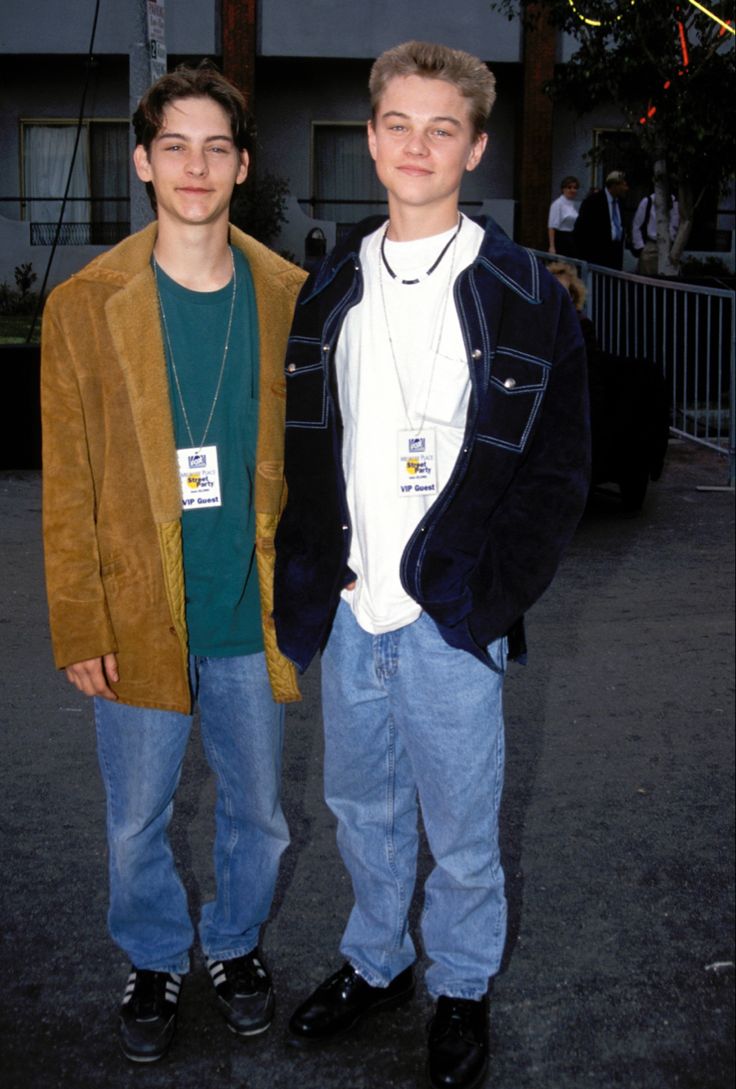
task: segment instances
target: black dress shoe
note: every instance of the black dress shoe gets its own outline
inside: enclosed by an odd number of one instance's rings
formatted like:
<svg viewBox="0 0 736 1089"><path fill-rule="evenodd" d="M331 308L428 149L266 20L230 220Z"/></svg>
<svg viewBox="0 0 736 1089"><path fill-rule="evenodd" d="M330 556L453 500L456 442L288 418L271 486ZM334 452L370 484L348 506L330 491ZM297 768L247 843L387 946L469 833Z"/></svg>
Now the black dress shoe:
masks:
<svg viewBox="0 0 736 1089"><path fill-rule="evenodd" d="M324 981L304 1003L294 1013L289 1023L292 1041L299 1044L312 1044L327 1042L350 1030L363 1016L398 1006L410 999L414 991L413 970L410 966L393 979L387 987L376 987L368 984L347 961L341 969Z"/></svg>
<svg viewBox="0 0 736 1089"><path fill-rule="evenodd" d="M441 996L437 1000L435 1015L429 1025L429 1052L428 1071L430 1085L435 1089L478 1089L484 1078L488 1065L487 1034L487 997L477 1001Z"/></svg>

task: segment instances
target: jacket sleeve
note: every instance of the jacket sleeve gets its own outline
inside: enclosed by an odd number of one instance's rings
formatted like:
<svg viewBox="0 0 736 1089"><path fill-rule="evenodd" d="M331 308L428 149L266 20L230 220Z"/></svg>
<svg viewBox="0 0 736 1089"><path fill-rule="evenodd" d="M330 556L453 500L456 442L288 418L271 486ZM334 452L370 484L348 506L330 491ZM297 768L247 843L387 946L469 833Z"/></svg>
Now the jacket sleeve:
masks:
<svg viewBox="0 0 736 1089"><path fill-rule="evenodd" d="M484 547L469 582L472 598L469 628L475 642L482 647L500 632L508 631L548 587L583 512L588 493L590 476L590 437L586 358L578 316L565 299L558 323L552 367L541 415L524 459L491 516Z"/></svg>
<svg viewBox="0 0 736 1089"><path fill-rule="evenodd" d="M95 486L88 451L82 388L70 346L61 321L59 296L51 296L45 309L42 328L41 397L43 440L43 522L46 580L51 632L55 661L58 668L117 650L110 620L103 586L95 523L96 505Z"/></svg>

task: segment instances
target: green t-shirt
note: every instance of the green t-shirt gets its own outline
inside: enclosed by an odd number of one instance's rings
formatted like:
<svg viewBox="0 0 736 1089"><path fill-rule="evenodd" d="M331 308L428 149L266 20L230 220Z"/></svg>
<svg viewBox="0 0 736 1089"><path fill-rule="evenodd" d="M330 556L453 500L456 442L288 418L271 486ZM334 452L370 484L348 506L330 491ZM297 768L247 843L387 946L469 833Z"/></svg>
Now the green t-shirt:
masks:
<svg viewBox="0 0 736 1089"><path fill-rule="evenodd" d="M220 479L221 506L182 511L182 524L187 626L191 654L224 657L257 653L263 649L260 606L255 554L254 482L258 416L258 323L252 279L246 258L234 249L236 295L233 307L233 282L214 292L196 292L181 286L156 267L160 303L165 319L163 331L177 449L216 445ZM232 306L232 320L228 351L219 393L215 398ZM214 409L206 437L204 433L215 400ZM187 428L182 400L191 431Z"/></svg>

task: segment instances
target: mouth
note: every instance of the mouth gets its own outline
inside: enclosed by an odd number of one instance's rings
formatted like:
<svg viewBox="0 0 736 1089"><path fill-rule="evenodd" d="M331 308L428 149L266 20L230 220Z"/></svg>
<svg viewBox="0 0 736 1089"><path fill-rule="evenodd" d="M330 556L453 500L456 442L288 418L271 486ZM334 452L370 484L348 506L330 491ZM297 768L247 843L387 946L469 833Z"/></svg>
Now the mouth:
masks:
<svg viewBox="0 0 736 1089"><path fill-rule="evenodd" d="M431 170L410 164L399 166L398 171L408 176L415 177L420 177L429 176L432 172Z"/></svg>
<svg viewBox="0 0 736 1089"><path fill-rule="evenodd" d="M180 192L196 195L204 195L213 191L207 188L193 187L179 187L178 190Z"/></svg>

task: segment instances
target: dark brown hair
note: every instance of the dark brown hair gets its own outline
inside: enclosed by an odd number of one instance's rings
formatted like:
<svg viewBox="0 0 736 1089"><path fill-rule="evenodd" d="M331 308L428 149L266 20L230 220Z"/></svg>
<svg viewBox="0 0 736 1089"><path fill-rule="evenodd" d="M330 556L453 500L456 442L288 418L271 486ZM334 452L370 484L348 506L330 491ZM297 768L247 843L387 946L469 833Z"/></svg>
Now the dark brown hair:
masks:
<svg viewBox="0 0 736 1089"><path fill-rule="evenodd" d="M240 150L252 151L254 136L254 128L242 93L213 66L212 62L205 60L196 68L182 65L158 79L143 95L132 118L136 141L148 151L152 142L162 127L165 109L173 101L184 98L210 98L220 105L228 116L235 145Z"/></svg>

